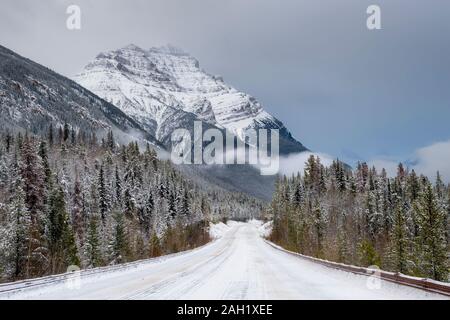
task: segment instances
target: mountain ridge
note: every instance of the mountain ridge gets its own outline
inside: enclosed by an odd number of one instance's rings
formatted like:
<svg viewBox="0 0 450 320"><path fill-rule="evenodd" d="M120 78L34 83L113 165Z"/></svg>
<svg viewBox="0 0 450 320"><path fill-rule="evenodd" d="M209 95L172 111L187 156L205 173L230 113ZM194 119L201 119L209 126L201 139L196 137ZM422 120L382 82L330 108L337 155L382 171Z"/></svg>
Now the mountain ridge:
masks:
<svg viewBox="0 0 450 320"><path fill-rule="evenodd" d="M102 99L82 86L50 69L22 56L7 48L0 45L0 103L2 107L0 111L0 120L3 125L11 130L22 129L37 133L41 133L46 130L50 123L55 126L61 126L65 123L69 123L74 129L103 134L110 130L115 131L117 138L130 140L139 137L157 146L162 146L154 137L142 129L138 123L118 108Z"/></svg>
<svg viewBox="0 0 450 320"><path fill-rule="evenodd" d="M170 150L170 135L177 123L165 123L176 113L184 122L183 127L187 126L185 118L192 122L198 120L218 128L231 132L243 140L247 129L280 129L280 154L289 154L309 150L295 139L281 121L266 112L256 98L238 90L224 82L221 77L214 76L201 69L199 61L184 50L171 45L156 47L145 50L131 43L122 48L98 54L93 61L89 62L82 72L72 77L75 81L116 106L143 126Z"/></svg>

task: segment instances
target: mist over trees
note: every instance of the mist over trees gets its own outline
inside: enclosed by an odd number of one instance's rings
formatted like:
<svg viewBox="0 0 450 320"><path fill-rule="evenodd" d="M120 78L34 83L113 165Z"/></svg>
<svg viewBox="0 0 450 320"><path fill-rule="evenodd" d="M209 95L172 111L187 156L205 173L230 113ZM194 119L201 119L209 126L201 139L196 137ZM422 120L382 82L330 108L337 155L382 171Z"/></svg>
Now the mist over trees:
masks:
<svg viewBox="0 0 450 320"><path fill-rule="evenodd" d="M435 181L407 170L401 163L398 167L397 177L389 178L384 169L380 172L361 162L353 172L342 163L335 160L330 167L323 166L318 157L311 156L307 162L303 175L288 177L281 177L276 184L276 191L269 209L265 212L273 218L273 231L269 239L288 249L307 255L353 265L366 266L376 265L385 270L443 281L449 281L450 229L450 186L444 184L438 172Z"/></svg>
<svg viewBox="0 0 450 320"><path fill-rule="evenodd" d="M195 181L188 180L168 161L159 160L155 151L148 145L142 151L137 142L132 142L127 145L119 145L111 131L101 139L91 132L80 130L66 124L62 126L49 125L44 135L38 136L25 133L0 132L0 281L10 281L64 272L72 265L89 268L122 263L171 253L196 247L209 241L209 222L231 218L247 218L261 211L262 203L245 195L212 188L206 190Z"/></svg>

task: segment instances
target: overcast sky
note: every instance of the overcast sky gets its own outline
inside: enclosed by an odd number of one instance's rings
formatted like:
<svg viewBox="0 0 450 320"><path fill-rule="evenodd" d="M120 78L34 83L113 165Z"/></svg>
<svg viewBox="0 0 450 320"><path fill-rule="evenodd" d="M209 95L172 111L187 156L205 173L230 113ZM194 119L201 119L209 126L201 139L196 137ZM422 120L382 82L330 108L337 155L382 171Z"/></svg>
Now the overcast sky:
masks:
<svg viewBox="0 0 450 320"><path fill-rule="evenodd" d="M255 96L268 111L283 121L296 137L310 149L339 157L351 163L357 160L383 161L418 160L422 151L450 140L450 1L446 0L162 0L87 0L83 1L47 0L2 0L0 10L0 44L67 76L72 76L100 52L121 47L132 42L144 48L170 43L181 47L195 56L206 71L223 76L225 81ZM82 14L82 28L78 31L69 31L66 27L66 9L69 4L79 4ZM381 6L382 30L369 31L366 27L366 9L371 3ZM450 150L447 154L450 164Z"/></svg>

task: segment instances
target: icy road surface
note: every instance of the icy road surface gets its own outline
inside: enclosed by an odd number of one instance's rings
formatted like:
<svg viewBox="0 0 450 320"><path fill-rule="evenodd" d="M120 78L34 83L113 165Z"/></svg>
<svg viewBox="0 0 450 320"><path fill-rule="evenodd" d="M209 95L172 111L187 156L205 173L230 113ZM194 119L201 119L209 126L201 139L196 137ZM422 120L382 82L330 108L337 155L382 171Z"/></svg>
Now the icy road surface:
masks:
<svg viewBox="0 0 450 320"><path fill-rule="evenodd" d="M79 288L70 288L64 281L41 287L25 289L18 292L0 293L0 298L27 299L441 299L446 297L415 289L382 281L380 289L370 289L367 285L368 277L328 268L278 250L267 244L260 236L261 229L257 223L239 223L233 222L221 229L222 237L207 245L192 251L163 258L150 260L122 269L102 272L94 275L82 274Z"/></svg>

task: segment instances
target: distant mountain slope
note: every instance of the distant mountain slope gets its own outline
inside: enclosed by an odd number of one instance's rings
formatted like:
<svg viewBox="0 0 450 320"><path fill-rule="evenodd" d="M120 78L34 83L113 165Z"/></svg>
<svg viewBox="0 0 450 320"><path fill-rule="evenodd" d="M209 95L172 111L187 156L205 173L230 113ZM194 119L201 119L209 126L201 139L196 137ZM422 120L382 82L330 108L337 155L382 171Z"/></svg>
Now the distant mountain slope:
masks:
<svg viewBox="0 0 450 320"><path fill-rule="evenodd" d="M105 101L73 81L58 74L30 60L20 56L7 48L0 46L0 122L3 127L13 130L20 129L38 133L46 130L51 123L55 126L64 124L66 122L78 129L82 129L88 132L104 133L108 130L113 130L119 140L129 141L138 137L159 145L158 141L150 134L143 129L140 124L113 105Z"/></svg>
<svg viewBox="0 0 450 320"><path fill-rule="evenodd" d="M222 80L207 74L200 70L195 59L172 48L153 49L145 51L132 46L119 51L119 55L102 53L80 78L93 85L84 85L89 88L98 87L97 93L110 102L104 100L80 85L36 63L0 46L0 124L3 128L41 133L47 130L50 124L57 126L67 123L78 129L99 134L112 129L118 142L126 143L131 140L144 139L163 149L170 149L170 135L175 128L187 128L191 131L194 120L202 120L204 129L214 128L235 133L239 136L248 128L280 128L281 153L299 152L306 149L293 138L283 124L266 113L255 99L224 84ZM267 201L272 196L274 177L261 176L259 170L251 166L241 165L220 166L184 166L180 168L184 173L206 185L234 191L240 191ZM111 60L108 55L115 57Z"/></svg>
<svg viewBox="0 0 450 320"><path fill-rule="evenodd" d="M197 60L180 49L169 46L144 50L132 44L121 49L99 54L82 72L74 77L75 81L118 107L152 134L168 148L170 148L170 135L174 128L191 127L194 120L201 120L209 125L227 130L242 138L246 129L272 128L280 130L280 153L285 154L305 151L307 150L301 143L294 139L283 123L266 112L255 98L228 85L219 77L210 75L201 69Z"/></svg>

